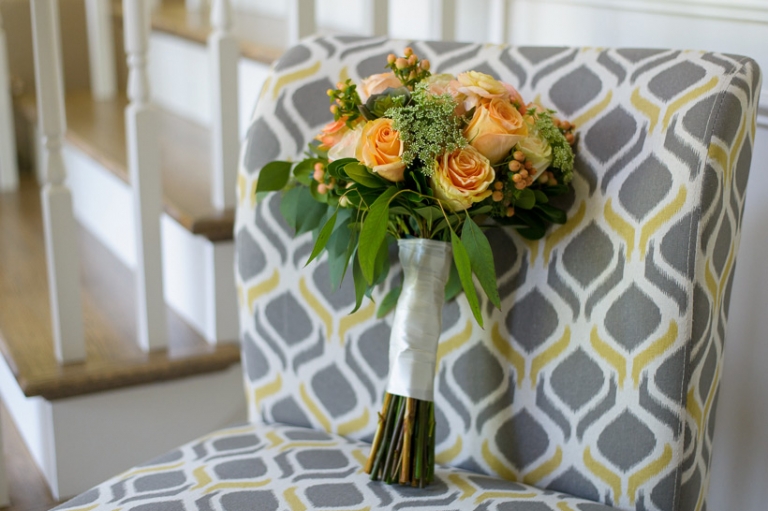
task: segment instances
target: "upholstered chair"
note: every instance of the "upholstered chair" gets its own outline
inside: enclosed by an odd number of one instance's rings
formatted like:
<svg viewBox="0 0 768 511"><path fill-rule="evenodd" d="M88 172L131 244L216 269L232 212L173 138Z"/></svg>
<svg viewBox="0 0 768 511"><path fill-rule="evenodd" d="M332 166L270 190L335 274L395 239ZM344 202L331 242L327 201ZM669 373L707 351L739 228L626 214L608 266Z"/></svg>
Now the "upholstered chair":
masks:
<svg viewBox="0 0 768 511"><path fill-rule="evenodd" d="M392 41L380 38L317 37L292 48L278 61L263 88L243 147L238 182L236 279L239 301L244 376L250 423L213 433L118 476L63 505L61 509L142 510L462 509L546 511L597 511L602 509L695 511L705 509L714 422L727 316L754 137L760 71L750 58L694 51L624 49L505 47L473 44ZM510 229L490 231L502 301L501 311L484 304L485 330L476 325L463 296L445 305L436 384L437 480L425 490L371 482L361 469L384 393L390 318L376 319L373 302L349 316L355 297L349 277L338 292L330 291L328 266L322 261L303 267L312 246L311 234L295 238L279 212L279 195L256 198L254 191L260 168L273 159L296 159L330 115L325 91L340 80L382 72L386 55L409 46L432 63L433 72L483 71L515 85L524 97L556 110L577 125L579 137L574 193L564 201L570 219L537 242L526 241ZM395 267L381 293L400 278Z"/></svg>

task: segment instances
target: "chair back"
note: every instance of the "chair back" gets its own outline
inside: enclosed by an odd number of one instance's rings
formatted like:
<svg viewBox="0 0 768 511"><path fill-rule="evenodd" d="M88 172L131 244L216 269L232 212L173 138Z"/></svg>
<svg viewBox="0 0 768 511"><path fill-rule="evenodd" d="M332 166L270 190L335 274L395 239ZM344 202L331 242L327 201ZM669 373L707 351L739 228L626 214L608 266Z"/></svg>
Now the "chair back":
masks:
<svg viewBox="0 0 768 511"><path fill-rule="evenodd" d="M667 50L515 47L444 42L413 42L338 36L309 39L292 48L277 62L265 84L242 151L236 229L236 271L250 419L291 423L362 439L372 438L386 382L390 317L378 320L372 302L351 316L354 297L350 274L339 291L329 289L329 266L323 261L303 267L314 242L309 234L295 238L280 214L277 193L257 201L254 192L260 168L273 159L297 159L330 115L325 92L338 81L383 72L386 55L410 45L421 58L431 59L433 72L482 71L514 85L525 98L554 109L577 125L579 141L573 194L565 200L569 222L551 228L544 239L530 243L508 228L490 231L503 307L499 311L484 303L485 329L478 328L463 296L445 305L436 384L437 461L568 493L624 509L697 510L704 507L727 314L753 144L760 71L752 59L714 53ZM378 298L400 277L394 267Z"/></svg>

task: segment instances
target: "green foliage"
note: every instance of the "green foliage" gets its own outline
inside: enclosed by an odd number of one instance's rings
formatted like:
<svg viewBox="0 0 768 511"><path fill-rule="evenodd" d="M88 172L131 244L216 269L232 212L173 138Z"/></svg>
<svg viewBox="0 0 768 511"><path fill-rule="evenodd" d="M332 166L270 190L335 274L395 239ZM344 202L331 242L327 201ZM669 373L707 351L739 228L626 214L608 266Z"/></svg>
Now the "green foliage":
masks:
<svg viewBox="0 0 768 511"><path fill-rule="evenodd" d="M470 258L464 245L454 231L451 231L451 240L454 262L456 266L462 286L475 319L480 327L483 328L483 320L479 302L472 277L472 271Z"/></svg>
<svg viewBox="0 0 768 511"><path fill-rule="evenodd" d="M462 120L454 114L455 104L450 95L432 95L427 92L424 86L418 85L412 96L412 100L407 106L387 111L386 116L393 119L393 128L398 131L405 148L402 158L405 165L411 165L418 162L421 172L428 176L434 172L433 163L441 154L451 152L468 144L462 133Z"/></svg>
<svg viewBox="0 0 768 511"><path fill-rule="evenodd" d="M553 158L552 167L559 169L562 173L564 183L567 184L571 181L573 175L574 155L572 148L559 128L554 125L552 117L549 112L539 112L536 117L535 128L541 136L548 141L552 149Z"/></svg>
<svg viewBox="0 0 768 511"><path fill-rule="evenodd" d="M265 192L277 191L281 190L285 187L289 180L292 163L284 161L273 161L264 166L259 173L256 189L256 193Z"/></svg>
<svg viewBox="0 0 768 511"><path fill-rule="evenodd" d="M471 265L472 272L477 276L481 286L491 302L498 308L500 308L500 299L497 287L497 282L492 251L487 238L480 228L471 218L467 218L463 225L461 240L465 246Z"/></svg>

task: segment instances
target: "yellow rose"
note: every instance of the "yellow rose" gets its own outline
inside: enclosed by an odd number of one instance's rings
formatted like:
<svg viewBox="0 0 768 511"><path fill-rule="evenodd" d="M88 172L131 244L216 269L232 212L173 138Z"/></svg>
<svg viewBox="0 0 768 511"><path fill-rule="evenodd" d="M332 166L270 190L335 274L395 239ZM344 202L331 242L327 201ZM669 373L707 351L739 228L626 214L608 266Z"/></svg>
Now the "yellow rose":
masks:
<svg viewBox="0 0 768 511"><path fill-rule="evenodd" d="M393 129L391 119L385 118L380 118L373 121L367 122L363 127L362 132L355 151L355 157L373 172L390 181L395 182L404 180L405 165L402 160L402 156L404 148L399 136L399 132Z"/></svg>
<svg viewBox="0 0 768 511"><path fill-rule="evenodd" d="M458 74L457 78L459 85L457 89L458 92L465 95L464 105L467 111L475 107L483 101L495 98L507 98L509 94L506 87L499 81L487 74L475 71L470 71Z"/></svg>
<svg viewBox="0 0 768 511"><path fill-rule="evenodd" d="M399 79L395 76L393 72L387 72L389 73L384 73L372 75L362 80L359 91L362 101L365 101L370 96L384 92L388 88L397 88L403 86Z"/></svg>
<svg viewBox="0 0 768 511"><path fill-rule="evenodd" d="M489 188L495 178L495 174L487 158L470 145L456 150L452 153L442 155L435 164L435 171L431 178L431 183L435 196L446 204L453 211L462 211L483 200L490 196L492 192Z"/></svg>
<svg viewBox="0 0 768 511"><path fill-rule="evenodd" d="M518 142L524 138L528 132L527 126L518 110L506 99L493 98L489 102L480 104L476 109L470 124L464 129L464 135L470 143L474 147L489 160L492 165L502 160Z"/></svg>
<svg viewBox="0 0 768 511"><path fill-rule="evenodd" d="M526 160L531 161L535 172L530 173L533 177L533 179L537 179L551 164L553 160L552 150L550 145L547 140L535 132L531 132L529 135L518 142L516 147L525 154Z"/></svg>

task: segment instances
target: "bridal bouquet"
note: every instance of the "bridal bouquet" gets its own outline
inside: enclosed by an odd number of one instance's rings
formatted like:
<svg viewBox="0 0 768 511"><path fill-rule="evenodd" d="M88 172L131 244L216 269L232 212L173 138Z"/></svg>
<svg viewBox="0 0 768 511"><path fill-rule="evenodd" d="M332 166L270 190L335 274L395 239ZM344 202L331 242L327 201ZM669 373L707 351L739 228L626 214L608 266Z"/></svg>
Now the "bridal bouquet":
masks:
<svg viewBox="0 0 768 511"><path fill-rule="evenodd" d="M502 225L513 226L524 238L541 239L551 223L565 223L566 213L549 203L551 198L568 192L573 169L574 125L558 119L553 111L525 101L513 87L475 70L457 74L431 74L429 61L420 59L407 47L403 56L388 55L386 66L390 71L365 78L359 87L349 79L328 92L335 121L327 124L309 147L306 158L298 162L275 161L266 165L259 174L256 193L284 190L279 209L298 235L313 230L316 241L307 263L327 252L332 287L339 286L351 263L356 299L355 312L375 287L386 279L389 271L389 245L397 240L404 274L402 284L391 289L378 305L379 318L396 307L390 342L390 376L366 471L375 480L422 486L431 481L434 468L434 420L433 387L443 301L463 290L477 323L483 323L474 277L491 303L500 308L493 257L484 229Z"/></svg>

